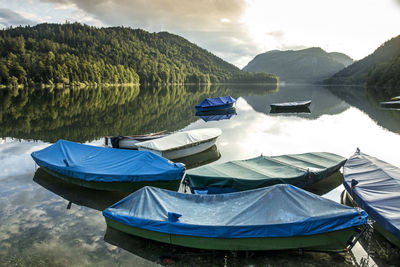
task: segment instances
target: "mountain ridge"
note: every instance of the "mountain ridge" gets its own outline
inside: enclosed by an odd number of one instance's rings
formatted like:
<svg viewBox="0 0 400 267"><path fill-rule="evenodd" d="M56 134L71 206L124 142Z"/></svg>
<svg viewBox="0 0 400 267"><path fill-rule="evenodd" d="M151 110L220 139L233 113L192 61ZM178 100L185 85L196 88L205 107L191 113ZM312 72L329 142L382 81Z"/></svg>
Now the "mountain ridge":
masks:
<svg viewBox="0 0 400 267"><path fill-rule="evenodd" d="M278 50L272 50L258 55L245 66L242 70L252 72L258 72L262 71L275 74L275 75L279 76L281 81L298 82L309 82L313 83L322 81L354 61L344 53L334 52L329 53L318 47L313 47L300 50L288 50L284 51Z"/></svg>

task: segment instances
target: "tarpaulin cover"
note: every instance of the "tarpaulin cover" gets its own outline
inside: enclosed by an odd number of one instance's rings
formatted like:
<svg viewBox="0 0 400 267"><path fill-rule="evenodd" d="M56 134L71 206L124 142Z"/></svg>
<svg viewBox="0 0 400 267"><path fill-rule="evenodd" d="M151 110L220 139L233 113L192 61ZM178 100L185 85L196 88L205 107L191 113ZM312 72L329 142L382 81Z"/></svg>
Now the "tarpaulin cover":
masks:
<svg viewBox="0 0 400 267"><path fill-rule="evenodd" d="M278 108L287 108L302 107L306 107L310 105L311 104L311 100L306 101L291 102L279 103L274 103L270 105L273 109L275 107Z"/></svg>
<svg viewBox="0 0 400 267"><path fill-rule="evenodd" d="M202 101L202 102L195 106L195 108L199 110L206 109L211 107L226 106L230 106L237 101L235 100L237 99L230 97L232 96L223 96L225 97L207 98Z"/></svg>
<svg viewBox="0 0 400 267"><path fill-rule="evenodd" d="M223 132L218 128L204 128L202 129L198 129L186 131L178 132L169 135L165 137L138 143L135 145L140 149L147 149L157 151L165 151L172 150L202 142L216 138Z"/></svg>
<svg viewBox="0 0 400 267"><path fill-rule="evenodd" d="M383 161L358 151L347 161L344 167L344 179L343 183L346 189L360 207L364 209L375 221L388 231L400 239L400 169ZM354 186L352 187L352 180Z"/></svg>
<svg viewBox="0 0 400 267"><path fill-rule="evenodd" d="M213 188L213 193L217 193L217 188L231 188L237 191L246 190L278 184L291 184L302 187L320 180L329 176L338 170L344 165L346 159L338 155L326 152L309 153L266 157L267 155L245 160L233 161L221 164L209 165L188 171L186 174L190 186L193 190ZM221 193L226 191L222 189Z"/></svg>
<svg viewBox="0 0 400 267"><path fill-rule="evenodd" d="M270 187L241 192L216 195L197 195L180 193L152 187L144 187L103 211L103 216L129 226L158 232L191 236L225 238L287 237L313 235L339 230L355 226L366 224L368 215L360 209L351 208L321 197L290 185L276 185Z"/></svg>
<svg viewBox="0 0 400 267"><path fill-rule="evenodd" d="M184 173L185 169L183 165L178 163L174 163L151 152L108 148L81 144L63 140L59 140L54 144L42 150L34 152L31 155L37 164L50 170L70 177L88 181L107 182L128 182L151 181L160 181L177 180L181 179Z"/></svg>

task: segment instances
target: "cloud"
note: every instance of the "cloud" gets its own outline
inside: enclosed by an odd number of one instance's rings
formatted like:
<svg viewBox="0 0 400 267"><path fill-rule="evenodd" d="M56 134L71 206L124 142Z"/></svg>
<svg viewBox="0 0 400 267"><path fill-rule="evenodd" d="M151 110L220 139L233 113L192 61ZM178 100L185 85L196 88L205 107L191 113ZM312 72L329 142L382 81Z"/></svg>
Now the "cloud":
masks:
<svg viewBox="0 0 400 267"><path fill-rule="evenodd" d="M18 13L11 10L7 8L0 8L0 27L7 27L13 25L31 25L36 24L36 22L26 18Z"/></svg>

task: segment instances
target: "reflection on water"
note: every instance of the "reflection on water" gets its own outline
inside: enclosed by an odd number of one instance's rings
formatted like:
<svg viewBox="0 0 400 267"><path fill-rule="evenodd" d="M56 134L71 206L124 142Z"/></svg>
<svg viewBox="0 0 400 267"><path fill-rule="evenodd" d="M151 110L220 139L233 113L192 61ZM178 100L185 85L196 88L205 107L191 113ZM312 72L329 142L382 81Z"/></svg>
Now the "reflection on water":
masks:
<svg viewBox="0 0 400 267"><path fill-rule="evenodd" d="M185 164L186 170L198 167L215 161L219 159L221 156L220 152L218 150L216 145L213 145L213 146L206 150L196 154L191 155L186 157L175 159L174 160L175 162L179 162Z"/></svg>
<svg viewBox="0 0 400 267"><path fill-rule="evenodd" d="M356 107L366 113L372 119L378 124L387 129L393 132L400 133L400 110L386 109L381 107L380 103L383 99L388 99L390 95L383 95L379 92L384 92L384 90L377 90L367 89L363 87L334 87L329 87L329 89L332 93L348 103L350 105Z"/></svg>
<svg viewBox="0 0 400 267"><path fill-rule="evenodd" d="M206 97L225 95L240 96L244 91L249 94L265 94L277 89L270 86L252 86L252 88L244 88L239 85L208 85L190 86L176 85L172 86L147 88L129 87L101 88L103 87L76 89L55 89L50 92L46 89L28 88L4 89L0 90L0 122L1 128L0 137L12 137L47 141L54 142L59 139L63 139L81 142L89 141L105 136L132 135L165 130L174 131L179 129L196 120L193 107Z"/></svg>
<svg viewBox="0 0 400 267"><path fill-rule="evenodd" d="M210 121L216 121L225 120L225 119L229 120L232 116L237 115L236 110L235 108L230 108L226 109L209 111L198 111L194 114L204 120L205 122Z"/></svg>
<svg viewBox="0 0 400 267"><path fill-rule="evenodd" d="M79 186L69 183L65 182L58 178L51 175L45 171L40 167L34 174L33 181L50 191L68 201L69 201L68 208L71 208L71 203L76 205L89 207L89 208L101 211L108 207L117 202L128 195L128 193L95 190Z"/></svg>
<svg viewBox="0 0 400 267"><path fill-rule="evenodd" d="M312 266L326 264L329 266L338 265L352 265L352 259L349 254L345 253L306 252L293 250L289 251L265 251L245 252L241 251L237 252L213 251L180 247L146 239L130 235L114 229L107 227L106 233L103 240L108 243L114 245L150 261L159 263L165 265L169 265L161 259L166 257L171 258L174 262L174 266L271 266L297 266L298 262L305 266Z"/></svg>
<svg viewBox="0 0 400 267"><path fill-rule="evenodd" d="M400 159L397 153L400 149L399 120L398 113L383 110L370 101L373 97L369 92L354 92L344 88L332 90L316 86L289 86L278 88L248 85L221 85L217 86L171 86L163 88L107 88L47 91L29 89L0 90L0 137L7 137L0 142L0 247L0 258L5 265L57 265L64 266L101 265L146 266L161 262L159 257L172 251L178 255L177 265L229 265L242 266L289 265L296 266L300 263L311 266L351 265L356 263L349 253L335 254L291 251L244 253L227 253L195 251L169 246L119 233L110 233L99 210L123 196L78 188L43 176L35 168L29 153L41 149L60 138L103 145L102 137L110 135L129 135L166 130L192 129L208 127L218 127L223 131L217 142L217 146L192 159L186 166L195 167L199 164L217 164L229 161L256 157L262 154L269 156L324 151L330 152L346 157L352 155L357 147L369 154L400 167ZM212 97L230 95L238 99L236 106L236 115L227 120L205 122L195 115L194 105L206 97ZM269 104L273 102L284 102L311 99L310 113L269 114ZM322 181L318 188L309 189L338 202L343 188L340 184L341 174ZM373 260L383 264L399 265L400 256L385 258L385 252L374 248L381 261ZM357 262L365 256L357 254ZM71 201L72 207L66 209Z"/></svg>

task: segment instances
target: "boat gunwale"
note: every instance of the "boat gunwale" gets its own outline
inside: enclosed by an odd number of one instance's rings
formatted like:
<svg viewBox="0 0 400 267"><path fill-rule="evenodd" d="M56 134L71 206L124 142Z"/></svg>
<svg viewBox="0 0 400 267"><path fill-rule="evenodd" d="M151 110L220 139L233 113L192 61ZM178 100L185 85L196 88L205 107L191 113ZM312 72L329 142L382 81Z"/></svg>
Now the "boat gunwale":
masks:
<svg viewBox="0 0 400 267"><path fill-rule="evenodd" d="M201 141L193 142L195 143L186 144L178 147L170 148L172 149L162 150L153 149L149 148L140 146L137 147L144 149L143 150L155 151L165 153L163 152L168 152L182 149L187 148L194 146L196 146L200 144L208 142L218 138L221 135L219 134L218 136L207 139Z"/></svg>

